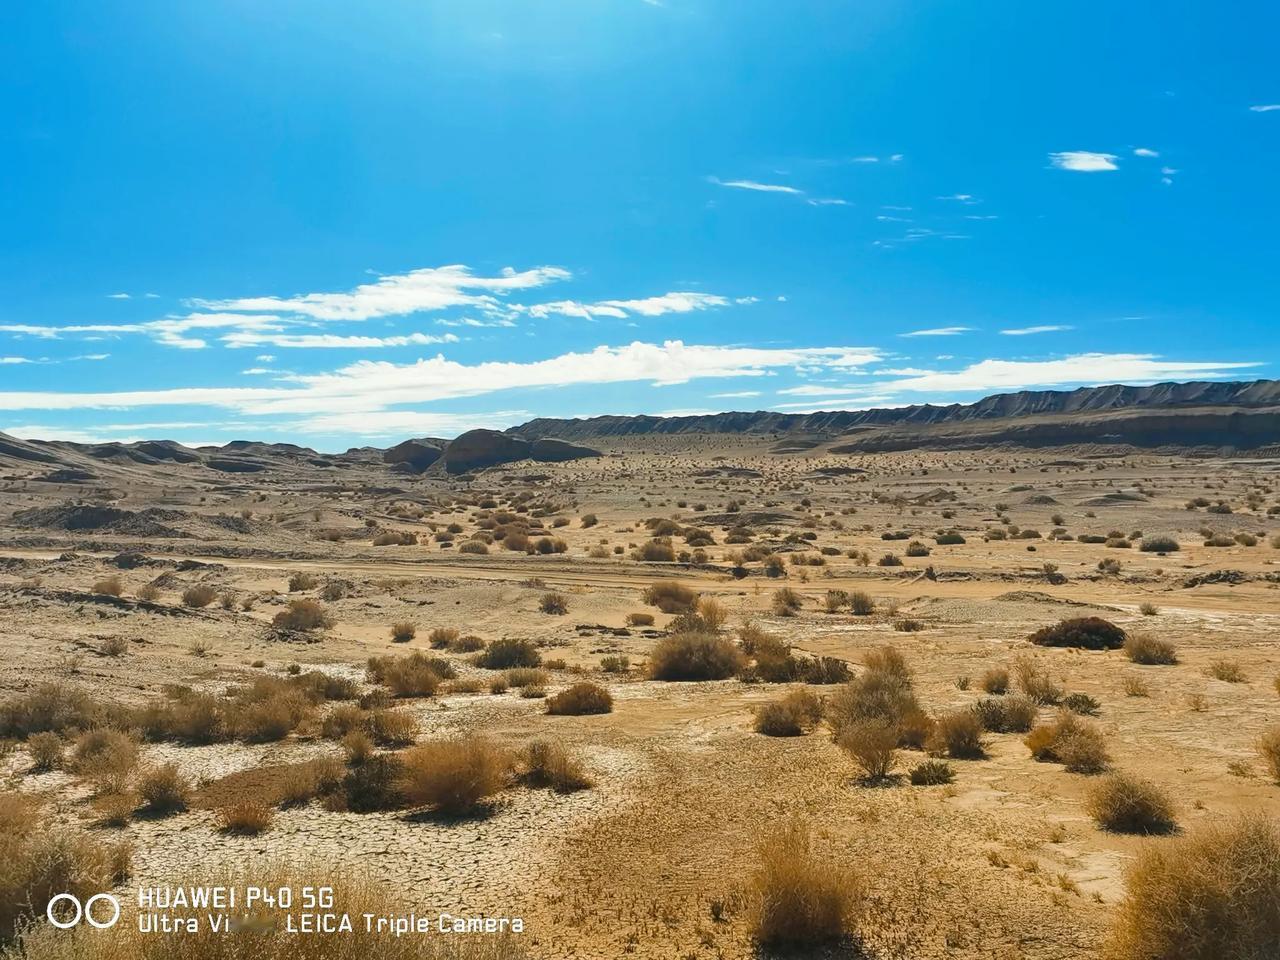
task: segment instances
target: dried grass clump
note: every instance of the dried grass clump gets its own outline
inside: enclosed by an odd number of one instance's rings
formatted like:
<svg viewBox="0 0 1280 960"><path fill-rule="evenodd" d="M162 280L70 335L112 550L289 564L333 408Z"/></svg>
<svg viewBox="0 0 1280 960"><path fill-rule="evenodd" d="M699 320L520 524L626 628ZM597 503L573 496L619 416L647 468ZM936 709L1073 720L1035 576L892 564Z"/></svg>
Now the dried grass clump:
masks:
<svg viewBox="0 0 1280 960"><path fill-rule="evenodd" d="M1029 731L1036 718L1039 707L1032 699L1023 695L1012 695L1003 697L983 698L973 705L973 710L983 728L988 731L1004 733Z"/></svg>
<svg viewBox="0 0 1280 960"><path fill-rule="evenodd" d="M802 608L803 602L801 595L791 588L783 587L775 592L772 599L772 609L777 616L786 617L794 616L796 612Z"/></svg>
<svg viewBox="0 0 1280 960"><path fill-rule="evenodd" d="M648 627L653 625L655 621L654 615L648 613L638 612L634 612L626 615L625 621L628 626L637 627Z"/></svg>
<svg viewBox="0 0 1280 960"><path fill-rule="evenodd" d="M1059 703L1063 695L1062 688L1050 678L1047 672L1041 670L1034 661L1023 656L1014 663L1014 674L1021 692L1039 704L1052 705Z"/></svg>
<svg viewBox="0 0 1280 960"><path fill-rule="evenodd" d="M217 817L219 827L224 833L248 836L256 836L270 828L274 817L274 810L270 805L254 800L242 800L218 809Z"/></svg>
<svg viewBox="0 0 1280 960"><path fill-rule="evenodd" d="M754 727L757 732L771 736L798 736L811 731L821 719L823 711L822 701L808 690L795 689L776 700L761 706L756 710Z"/></svg>
<svg viewBox="0 0 1280 960"><path fill-rule="evenodd" d="M181 598L183 605L192 608L202 608L209 605L217 596L217 591L211 585L199 584L187 588L183 591Z"/></svg>
<svg viewBox="0 0 1280 960"><path fill-rule="evenodd" d="M63 760L64 744L60 736L51 732L43 732L31 736L27 742L27 747L32 763L32 772L43 772L52 770L62 765Z"/></svg>
<svg viewBox="0 0 1280 960"><path fill-rule="evenodd" d="M1275 726L1267 729L1260 737L1257 744L1259 754L1268 771L1269 775L1274 782L1280 783L1280 726Z"/></svg>
<svg viewBox="0 0 1280 960"><path fill-rule="evenodd" d="M418 722L411 713L399 710L380 709L370 712L366 721L365 728L370 736L378 745L386 747L403 746L413 743L416 739L418 731Z"/></svg>
<svg viewBox="0 0 1280 960"><path fill-rule="evenodd" d="M882 781L887 779L897 760L898 731L895 725L883 719L867 719L846 724L840 728L836 738L836 745L852 758L867 781Z"/></svg>
<svg viewBox="0 0 1280 960"><path fill-rule="evenodd" d="M742 668L744 660L741 650L730 640L718 634L692 632L675 634L664 638L653 648L649 660L649 674L652 679L668 681L692 681L721 680L733 676Z"/></svg>
<svg viewBox="0 0 1280 960"><path fill-rule="evenodd" d="M296 572L289 577L288 582L288 588L289 592L299 592L314 589L318 584L318 580L315 575L307 572Z"/></svg>
<svg viewBox="0 0 1280 960"><path fill-rule="evenodd" d="M170 763L148 770L140 776L137 786L138 793L144 802L145 811L154 815L167 815L183 811L189 806L192 789L191 783L179 770L176 764Z"/></svg>
<svg viewBox="0 0 1280 960"><path fill-rule="evenodd" d="M452 627L437 627L432 629L428 637L428 641L431 647L437 649L445 649L449 647L460 639L460 630Z"/></svg>
<svg viewBox="0 0 1280 960"><path fill-rule="evenodd" d="M899 740L902 746L920 746L931 722L922 711L913 690L911 672L900 652L887 646L869 652L863 659L863 672L836 692L827 703L827 717L837 738L841 729L848 724L869 720L880 720L893 725L899 730Z"/></svg>
<svg viewBox="0 0 1280 960"><path fill-rule="evenodd" d="M938 716L925 746L931 754L963 759L979 759L985 756L983 725L974 709L959 708Z"/></svg>
<svg viewBox="0 0 1280 960"><path fill-rule="evenodd" d="M430 697L435 693L441 681L446 678L445 673L457 675L447 662L437 658L432 658L416 652L403 657L372 657L368 659L367 670L370 681L384 685L395 697Z"/></svg>
<svg viewBox="0 0 1280 960"><path fill-rule="evenodd" d="M1100 780L1089 792L1085 807L1102 829L1113 832L1133 834L1165 834L1173 831L1176 827L1172 802L1161 789L1149 781L1118 771Z"/></svg>
<svg viewBox="0 0 1280 960"><path fill-rule="evenodd" d="M522 638L500 638L489 643L486 649L472 661L478 666L488 669L501 670L517 667L537 667L542 661L541 655L532 641Z"/></svg>
<svg viewBox="0 0 1280 960"><path fill-rule="evenodd" d="M751 930L761 946L805 949L844 940L854 934L853 926L862 909L863 889L859 878L850 871L814 854L810 829L804 821L796 818L764 835L757 846L758 865L752 877Z"/></svg>
<svg viewBox="0 0 1280 960"><path fill-rule="evenodd" d="M65 735L105 723L111 718L112 710L81 691L56 683L45 683L28 692L18 695L0 704L0 737L25 738L40 732L57 732Z"/></svg>
<svg viewBox="0 0 1280 960"><path fill-rule="evenodd" d="M1096 650L1119 649L1124 645L1126 638L1125 630L1112 623L1099 617L1083 617L1063 620L1057 624L1041 628L1028 638L1035 645L1055 647L1070 647Z"/></svg>
<svg viewBox="0 0 1280 960"><path fill-rule="evenodd" d="M564 615L568 613L569 607L568 597L561 593L555 592L549 592L542 595L539 600L539 612L550 615Z"/></svg>
<svg viewBox="0 0 1280 960"><path fill-rule="evenodd" d="M559 744L544 740L535 740L527 745L521 756L522 778L527 785L535 787L548 787L560 793L574 792L594 786L594 781L580 761Z"/></svg>
<svg viewBox="0 0 1280 960"><path fill-rule="evenodd" d="M416 624L408 621L401 621L393 624L390 631L392 641L398 643L406 643L412 641L416 636L417 629Z"/></svg>
<svg viewBox="0 0 1280 960"><path fill-rule="evenodd" d="M565 690L547 699L545 705L546 713L554 715L580 715L608 713L612 711L613 700L609 691L603 686L586 681L582 681L574 684Z"/></svg>
<svg viewBox="0 0 1280 960"><path fill-rule="evenodd" d="M123 789L125 780L138 763L138 744L131 736L119 730L100 728L82 733L75 741L70 767L76 774L98 782L101 792L119 792Z"/></svg>
<svg viewBox="0 0 1280 960"><path fill-rule="evenodd" d="M1211 662L1206 668L1206 674L1220 681L1232 683L1241 683L1246 682L1247 678L1239 661L1224 659L1219 659Z"/></svg>
<svg viewBox="0 0 1280 960"><path fill-rule="evenodd" d="M922 786L927 786L948 784L954 781L955 777L953 768L943 760L935 759L929 759L918 764L909 771L909 780L913 785Z"/></svg>
<svg viewBox="0 0 1280 960"><path fill-rule="evenodd" d="M995 667L985 670L979 681L979 685L984 692L994 695L1003 695L1008 691L1010 680L1009 671L1002 667Z"/></svg>
<svg viewBox="0 0 1280 960"><path fill-rule="evenodd" d="M445 814L457 816L475 813L484 804L508 785L513 769L513 759L507 751L485 738L473 735L461 739L436 741L419 744L400 755L401 771L400 790L411 806L429 807Z"/></svg>
<svg viewBox="0 0 1280 960"><path fill-rule="evenodd" d="M116 575L111 575L95 581L90 589L92 593L105 596L120 597L124 591L124 586L120 577Z"/></svg>
<svg viewBox="0 0 1280 960"><path fill-rule="evenodd" d="M1127 874L1127 896L1118 908L1115 923L1103 954L1109 960L1260 960L1280 956L1280 828L1274 819L1256 814L1201 828L1184 837L1146 845Z"/></svg>
<svg viewBox="0 0 1280 960"><path fill-rule="evenodd" d="M1034 759L1044 762L1062 762L1069 772L1092 774L1100 772L1106 768L1110 760L1101 730L1069 711L1060 711L1054 720L1037 725L1024 740Z"/></svg>
<svg viewBox="0 0 1280 960"><path fill-rule="evenodd" d="M1126 639L1123 648L1125 654L1131 662L1147 665L1172 665L1178 662L1174 644L1168 641L1159 639L1147 634L1130 634Z"/></svg>
<svg viewBox="0 0 1280 960"><path fill-rule="evenodd" d="M334 625L333 618L319 601L309 598L301 598L289 601L288 608L276 614L272 621L274 626L289 630L308 631L320 629L328 629Z"/></svg>
<svg viewBox="0 0 1280 960"><path fill-rule="evenodd" d="M673 614L693 613L698 597L697 592L675 581L658 581L646 588L643 594L644 602L659 609L662 613Z"/></svg>
<svg viewBox="0 0 1280 960"><path fill-rule="evenodd" d="M868 616L874 613L876 608L876 604L872 596L864 591L853 591L849 597L849 603L851 611L854 615L861 616Z"/></svg>
<svg viewBox="0 0 1280 960"><path fill-rule="evenodd" d="M129 875L130 848L125 844L110 844L71 828L41 824L38 804L26 795L0 792L0 944L10 944L16 934L31 920L43 920L46 905L55 894L68 893L83 901L96 894L109 890ZM51 930L51 926L42 922L34 929ZM29 951L19 949L19 955L29 957Z"/></svg>

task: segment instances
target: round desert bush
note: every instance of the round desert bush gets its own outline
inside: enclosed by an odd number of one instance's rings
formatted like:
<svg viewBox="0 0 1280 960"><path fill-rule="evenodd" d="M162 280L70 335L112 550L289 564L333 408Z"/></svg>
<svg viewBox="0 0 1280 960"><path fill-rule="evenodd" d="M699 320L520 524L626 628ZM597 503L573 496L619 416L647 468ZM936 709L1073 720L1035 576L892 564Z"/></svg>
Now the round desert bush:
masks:
<svg viewBox="0 0 1280 960"><path fill-rule="evenodd" d="M654 615L648 613L634 612L626 615L625 621L628 626L639 627L643 627L652 626L655 621Z"/></svg>
<svg viewBox="0 0 1280 960"><path fill-rule="evenodd" d="M1095 726L1083 720L1076 714L1064 710L1059 712L1055 720L1035 726L1024 740L1034 759L1044 762L1062 762L1069 772L1084 773L1098 773L1105 769L1109 762L1109 757L1101 731Z"/></svg>
<svg viewBox="0 0 1280 960"><path fill-rule="evenodd" d="M911 541L908 545L905 552L908 557L921 557L930 555L930 548L925 544L919 541Z"/></svg>
<svg viewBox="0 0 1280 960"><path fill-rule="evenodd" d="M918 764L910 770L909 775L910 782L914 785L920 786L941 785L953 782L955 776L952 767L944 761L936 759L929 759Z"/></svg>
<svg viewBox="0 0 1280 960"><path fill-rule="evenodd" d="M31 736L27 741L27 748L32 761L32 771L39 772L53 770L62 764L63 756L63 742L60 736L51 732L42 732Z"/></svg>
<svg viewBox="0 0 1280 960"><path fill-rule="evenodd" d="M1180 547L1178 542L1174 538L1166 536L1143 537L1139 548L1143 552L1170 553L1179 551Z"/></svg>
<svg viewBox="0 0 1280 960"><path fill-rule="evenodd" d="M555 592L549 592L542 595L539 601L539 609L542 613L552 615L563 615L567 614L569 606L568 598L563 594Z"/></svg>
<svg viewBox="0 0 1280 960"><path fill-rule="evenodd" d="M260 801L252 800L241 800L219 809L217 816L219 827L225 833L238 835L255 836L265 832L271 825L274 815L273 807Z"/></svg>
<svg viewBox="0 0 1280 960"><path fill-rule="evenodd" d="M473 735L460 739L428 742L411 748L400 755L401 772L400 789L410 806L429 807L450 815L462 815L475 812L479 806L506 787L512 774L513 760L508 752L487 739Z"/></svg>
<svg viewBox="0 0 1280 960"><path fill-rule="evenodd" d="M1118 771L1103 778L1089 792L1086 803L1087 810L1102 829L1118 833L1155 834L1169 833L1176 828L1172 803L1165 793L1153 783Z"/></svg>
<svg viewBox="0 0 1280 960"><path fill-rule="evenodd" d="M147 811L154 814L164 815L179 812L186 809L189 804L192 787L190 781L182 775L176 764L169 763L152 769L144 773L139 779L137 787L138 793L143 800Z"/></svg>
<svg viewBox="0 0 1280 960"><path fill-rule="evenodd" d="M971 709L960 708L939 716L936 720L926 746L930 753L965 759L977 759L986 756L982 736L983 726L976 712Z"/></svg>
<svg viewBox="0 0 1280 960"><path fill-rule="evenodd" d="M1171 642L1158 639L1148 634L1131 634L1125 640L1123 650L1128 659L1136 664L1157 665L1169 665L1177 663L1176 649Z"/></svg>
<svg viewBox="0 0 1280 960"><path fill-rule="evenodd" d="M1055 647L1075 647L1094 650L1117 649L1124 645L1126 634L1123 629L1108 621L1098 617L1069 618L1055 625L1044 627L1032 634L1029 638L1032 644Z"/></svg>
<svg viewBox="0 0 1280 960"><path fill-rule="evenodd" d="M112 575L96 581L91 588L93 594L117 597L121 596L124 590L123 584L119 576Z"/></svg>
<svg viewBox="0 0 1280 960"><path fill-rule="evenodd" d="M668 614L683 614L693 612L698 596L695 591L675 581L658 581L649 586L643 593L644 602Z"/></svg>
<svg viewBox="0 0 1280 960"><path fill-rule="evenodd" d="M605 687L591 682L583 681L574 684L565 690L546 700L546 713L554 715L576 715L608 713L612 711L612 696Z"/></svg>
<svg viewBox="0 0 1280 960"><path fill-rule="evenodd" d="M1030 698L1022 694L1001 697L983 698L973 705L973 709L983 729L994 732L1025 732L1031 729L1038 711L1038 705Z"/></svg>
<svg viewBox="0 0 1280 960"><path fill-rule="evenodd" d="M649 660L649 675L654 680L683 681L721 680L735 675L743 665L743 655L735 644L723 636L707 633L679 633L664 638L655 645Z"/></svg>
<svg viewBox="0 0 1280 960"><path fill-rule="evenodd" d="M773 612L779 616L791 616L803 606L803 599L800 594L788 587L783 587L775 592L772 601Z"/></svg>
<svg viewBox="0 0 1280 960"><path fill-rule="evenodd" d="M864 671L837 691L827 703L826 712L836 736L846 724L867 720L881 720L905 730L908 721L923 715L913 689L910 671L900 653L893 647L884 647L870 652L863 658ZM917 722L912 727L928 726Z"/></svg>
<svg viewBox="0 0 1280 960"><path fill-rule="evenodd" d="M413 622L403 621L392 625L390 633L393 642L400 643L405 643L413 640L416 636L416 626Z"/></svg>
<svg viewBox="0 0 1280 960"><path fill-rule="evenodd" d="M531 640L521 638L500 638L489 643L486 649L475 657L474 663L482 668L500 670L516 667L537 667L541 662L541 655Z"/></svg>
<svg viewBox="0 0 1280 960"><path fill-rule="evenodd" d="M956 532L948 532L940 534L935 537L935 542L939 545L962 545L966 543L966 539L960 534Z"/></svg>
<svg viewBox="0 0 1280 960"><path fill-rule="evenodd" d="M640 546L632 554L633 559L648 562L674 562L676 558L674 547L668 542L658 539L653 539Z"/></svg>
<svg viewBox="0 0 1280 960"><path fill-rule="evenodd" d="M865 778L870 781L885 780L896 763L897 756L898 732L895 725L883 719L869 719L856 721L843 725L836 736L836 744L855 762Z"/></svg>
<svg viewBox="0 0 1280 960"><path fill-rule="evenodd" d="M1263 960L1280 956L1280 828L1275 820L1258 813L1220 824L1202 827L1187 836L1145 845L1127 874L1127 895L1118 908L1115 923L1104 952L1107 960Z"/></svg>
<svg viewBox="0 0 1280 960"><path fill-rule="evenodd" d="M979 681L979 685L984 692L995 695L1003 695L1008 691L1010 677L1007 669L1000 667L986 669Z"/></svg>
<svg viewBox="0 0 1280 960"><path fill-rule="evenodd" d="M757 846L758 865L752 876L751 929L757 941L765 947L803 948L832 943L849 937L862 906L862 886L858 877L845 868L817 856L813 850L810 829L804 821L796 818L766 834Z"/></svg>
<svg viewBox="0 0 1280 960"><path fill-rule="evenodd" d="M809 732L821 719L823 707L818 697L806 690L796 689L775 700L763 705L756 710L754 727L757 732L771 736L797 736Z"/></svg>
<svg viewBox="0 0 1280 960"><path fill-rule="evenodd" d="M536 740L528 744L521 756L522 778L527 785L534 787L549 787L560 793L567 793L589 788L594 785L594 781L577 758L573 757L563 746L544 740Z"/></svg>
<svg viewBox="0 0 1280 960"><path fill-rule="evenodd" d="M468 540L460 545L458 553L476 555L488 555L489 551L488 546L483 542L479 540Z"/></svg>
<svg viewBox="0 0 1280 960"><path fill-rule="evenodd" d="M313 599L304 598L290 601L287 609L276 614L272 621L274 626L290 630L307 631L319 629L327 629L333 626L333 619L320 602Z"/></svg>
<svg viewBox="0 0 1280 960"><path fill-rule="evenodd" d="M876 605L874 600L871 595L863 591L855 591L850 594L849 602L852 614L859 616L868 616L874 613Z"/></svg>
<svg viewBox="0 0 1280 960"><path fill-rule="evenodd" d="M186 588L181 595L182 602L185 606L193 608L201 608L209 605L217 597L217 592L212 586L201 584Z"/></svg>

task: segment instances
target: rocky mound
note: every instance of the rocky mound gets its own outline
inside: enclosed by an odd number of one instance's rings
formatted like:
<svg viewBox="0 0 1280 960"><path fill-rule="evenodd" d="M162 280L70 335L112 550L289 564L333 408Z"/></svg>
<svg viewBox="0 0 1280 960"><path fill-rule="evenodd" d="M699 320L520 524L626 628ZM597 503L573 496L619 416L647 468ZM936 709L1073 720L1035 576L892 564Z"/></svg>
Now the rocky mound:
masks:
<svg viewBox="0 0 1280 960"><path fill-rule="evenodd" d="M540 438L533 442L495 430L478 429L461 434L447 445L440 459L447 473L458 474L526 459L544 462L560 462L587 457L597 457L602 455L599 451L552 438Z"/></svg>
<svg viewBox="0 0 1280 960"><path fill-rule="evenodd" d="M177 511L154 509L133 511L87 504L71 504L21 510L12 515L14 524L21 527L73 531L90 531L142 537L169 538L181 538L189 535L166 524L185 519L185 515Z"/></svg>
<svg viewBox="0 0 1280 960"><path fill-rule="evenodd" d="M395 466L399 466L411 472L421 472L435 464L442 456L445 442L431 438L407 440L382 452L383 462Z"/></svg>

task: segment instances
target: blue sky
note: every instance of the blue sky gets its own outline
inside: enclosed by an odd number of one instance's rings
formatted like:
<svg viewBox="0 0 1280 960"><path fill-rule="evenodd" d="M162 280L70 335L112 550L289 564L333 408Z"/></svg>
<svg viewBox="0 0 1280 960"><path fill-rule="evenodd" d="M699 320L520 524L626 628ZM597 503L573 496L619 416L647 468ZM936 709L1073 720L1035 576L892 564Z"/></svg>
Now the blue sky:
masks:
<svg viewBox="0 0 1280 960"><path fill-rule="evenodd" d="M991 392L1108 383L1277 376L1280 81L1273 52L1280 11L1266 3L797 2L750 0L446 0L171 3L8 3L0 17L0 427L21 436L91 440L166 437L189 443L281 438L328 450L553 416L759 409L797 411L974 400Z"/></svg>

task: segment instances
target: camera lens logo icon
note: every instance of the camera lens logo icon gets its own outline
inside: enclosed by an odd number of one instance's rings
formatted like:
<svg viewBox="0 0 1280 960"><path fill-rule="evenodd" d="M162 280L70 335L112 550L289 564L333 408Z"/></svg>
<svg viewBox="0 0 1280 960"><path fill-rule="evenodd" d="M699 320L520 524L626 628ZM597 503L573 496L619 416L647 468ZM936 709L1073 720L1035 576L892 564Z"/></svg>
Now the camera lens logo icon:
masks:
<svg viewBox="0 0 1280 960"><path fill-rule="evenodd" d="M47 919L54 926L64 930L76 926L83 920L98 929L106 929L114 926L119 920L121 912L120 902L115 896L105 893L96 894L83 903L74 894L62 893L56 895L49 900L46 910ZM70 919L55 913L55 909L63 904L67 905L74 910ZM99 907L104 902L107 906Z"/></svg>

